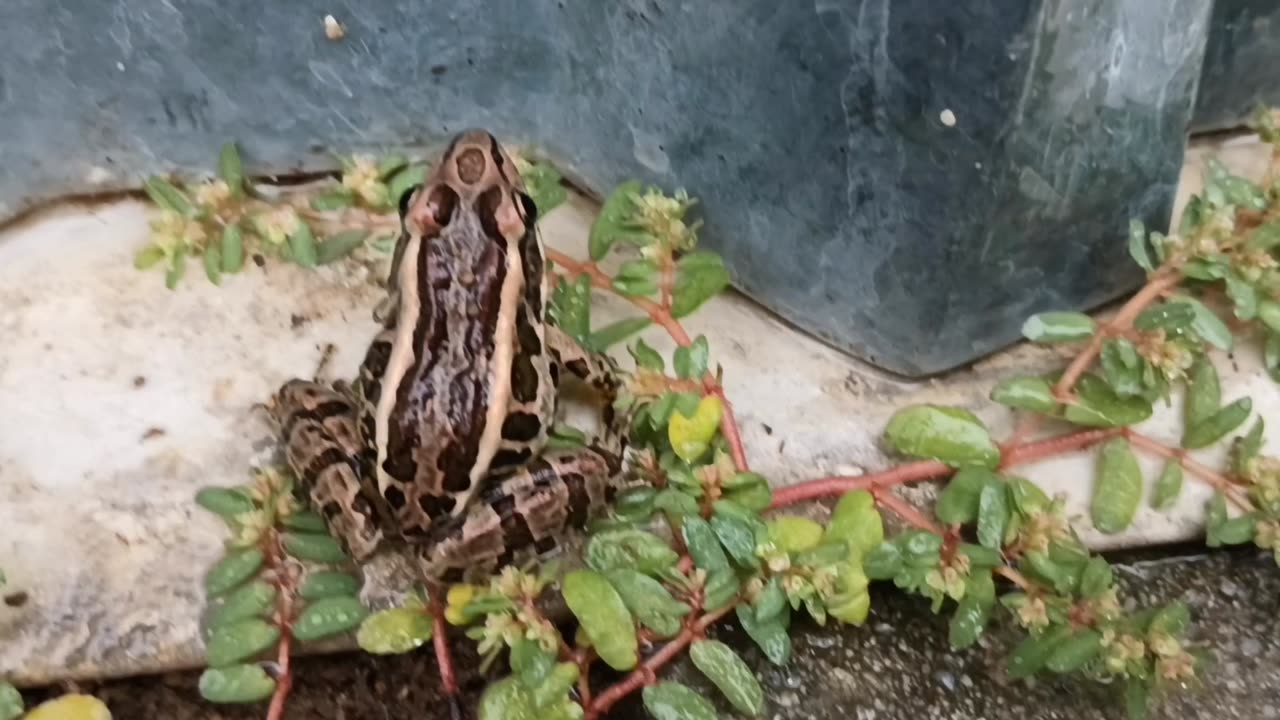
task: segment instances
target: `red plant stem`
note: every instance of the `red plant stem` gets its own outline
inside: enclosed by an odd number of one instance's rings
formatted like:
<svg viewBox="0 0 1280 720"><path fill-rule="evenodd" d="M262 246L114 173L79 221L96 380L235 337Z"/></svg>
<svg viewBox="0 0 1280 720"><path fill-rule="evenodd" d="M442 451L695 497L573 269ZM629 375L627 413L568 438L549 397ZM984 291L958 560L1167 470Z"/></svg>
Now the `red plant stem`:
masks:
<svg viewBox="0 0 1280 720"><path fill-rule="evenodd" d="M447 626L444 615L444 607L439 598L440 592L432 592L430 603L433 627L433 646L436 657L441 684L442 693L455 702L458 692L458 687L453 663L447 636Z"/></svg>
<svg viewBox="0 0 1280 720"><path fill-rule="evenodd" d="M1185 450L1168 446L1154 439L1126 428L1122 432L1133 446L1151 453L1177 462L1189 473L1223 493L1225 497L1242 510L1248 512L1255 509L1252 504L1226 476L1189 457Z"/></svg>
<svg viewBox="0 0 1280 720"><path fill-rule="evenodd" d="M723 405L721 431L730 448L730 454L738 471L745 472L749 469L739 428L732 407L716 377L708 371L702 380L705 391L718 397ZM653 322L663 328L678 345L684 347L691 345L692 341L682 325L671 313L669 292L663 294L664 303L660 304L643 297L626 296L616 293L648 314ZM547 248L547 258L574 275L586 275L596 289L613 292L611 279L593 261L582 262L553 249Z"/></svg>
<svg viewBox="0 0 1280 720"><path fill-rule="evenodd" d="M769 509L774 510L804 502L829 497L833 497L857 490L875 490L922 480L941 478L954 473L954 468L937 461L917 461L897 466L881 472L858 476L837 476L808 481L776 490ZM1015 446L1005 450L1002 468L1018 464L1032 462L1093 445L1119 435L1121 431L1117 429L1088 429Z"/></svg>
<svg viewBox="0 0 1280 720"><path fill-rule="evenodd" d="M932 532L942 536L946 531L941 525L926 517L914 506L906 500L895 495L887 488L879 488L873 494L874 499L877 504L899 516L903 520L914 527Z"/></svg>
<svg viewBox="0 0 1280 720"><path fill-rule="evenodd" d="M738 603L732 602L726 606L704 615L681 631L682 632L648 658L625 678L599 694L588 707L585 714L586 720L594 720L600 717L622 698L644 686L653 683L657 671L680 654L693 642L705 634L706 629L733 610Z"/></svg>
<svg viewBox="0 0 1280 720"><path fill-rule="evenodd" d="M291 649L294 593L294 578L282 561L283 552L279 533L272 531L264 547L267 567L272 571L277 589L277 614L278 625L281 635L278 645L277 656L278 674L274 691L269 704L266 720L282 720L286 702L292 688Z"/></svg>
<svg viewBox="0 0 1280 720"><path fill-rule="evenodd" d="M1072 390L1079 379L1086 371L1100 352L1106 340L1110 337L1129 328L1137 316L1150 304L1159 298L1162 294L1178 285L1182 279L1179 271L1172 267L1163 267L1151 275L1147 283L1125 303L1113 318L1099 327L1090 339L1084 350L1076 356L1068 366L1053 389L1054 395L1063 402L1069 402Z"/></svg>

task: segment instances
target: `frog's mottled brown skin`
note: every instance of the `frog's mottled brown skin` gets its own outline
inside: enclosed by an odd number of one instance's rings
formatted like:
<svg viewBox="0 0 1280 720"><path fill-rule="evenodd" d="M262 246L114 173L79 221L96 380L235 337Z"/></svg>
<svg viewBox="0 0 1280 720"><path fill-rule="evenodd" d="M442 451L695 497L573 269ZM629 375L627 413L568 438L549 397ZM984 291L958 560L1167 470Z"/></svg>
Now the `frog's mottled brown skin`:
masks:
<svg viewBox="0 0 1280 720"><path fill-rule="evenodd" d="M402 205L403 232L394 256L382 328L371 344L353 387L292 379L277 392L273 405L287 444L287 459L335 533L358 559L366 557L392 536L421 546L423 571L445 580L485 573L512 561L520 550L549 551L564 532L578 526L612 497L611 480L620 470L625 420L612 415L618 384L609 358L588 354L546 321L547 285L542 244L536 230L536 211L510 157L488 132L468 130L455 138L429 178ZM565 372L589 383L603 394L606 431L600 441L578 451L544 453L560 380Z"/></svg>

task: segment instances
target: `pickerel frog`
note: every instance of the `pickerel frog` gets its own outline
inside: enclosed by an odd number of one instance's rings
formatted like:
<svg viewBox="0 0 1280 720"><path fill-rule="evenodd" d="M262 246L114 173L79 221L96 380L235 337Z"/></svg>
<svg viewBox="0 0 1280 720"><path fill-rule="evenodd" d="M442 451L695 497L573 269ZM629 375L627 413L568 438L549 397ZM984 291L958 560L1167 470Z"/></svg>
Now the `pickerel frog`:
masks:
<svg viewBox="0 0 1280 720"><path fill-rule="evenodd" d="M271 405L285 437L287 460L332 530L357 560L366 559L390 540L416 545L422 571L429 579L448 582L485 575L529 552L548 553L566 531L583 526L588 517L611 500L623 453L625 419L612 409L619 385L608 357L586 352L547 320L549 285L544 269L544 250L535 225L537 212L509 155L488 132L473 130L456 136L425 183L406 194L400 204L402 231L393 259L381 329L371 343L354 384L290 380L276 394ZM557 409L557 390L567 373L591 385L603 398L604 433L583 448L547 451L548 431Z"/></svg>

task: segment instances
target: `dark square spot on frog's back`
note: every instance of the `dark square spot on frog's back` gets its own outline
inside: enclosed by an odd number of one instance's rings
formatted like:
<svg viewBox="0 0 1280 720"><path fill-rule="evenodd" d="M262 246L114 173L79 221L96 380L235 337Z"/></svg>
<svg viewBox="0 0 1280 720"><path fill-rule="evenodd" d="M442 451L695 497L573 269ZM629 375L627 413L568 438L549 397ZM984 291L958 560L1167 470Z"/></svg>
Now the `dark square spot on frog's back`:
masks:
<svg viewBox="0 0 1280 720"><path fill-rule="evenodd" d="M519 402L524 403L531 402L536 399L539 381L538 375L532 364L530 356L524 353L518 353L512 362L511 377L512 396Z"/></svg>
<svg viewBox="0 0 1280 720"><path fill-rule="evenodd" d="M406 498L403 492L398 487L390 486L385 489L383 495L391 507L396 510L402 509L406 503Z"/></svg>
<svg viewBox="0 0 1280 720"><path fill-rule="evenodd" d="M522 304L518 310L516 320L517 335L522 352L529 355L536 355L542 353L542 344L529 318L529 308L527 304Z"/></svg>
<svg viewBox="0 0 1280 720"><path fill-rule="evenodd" d="M513 412L504 421L501 434L504 439L519 442L525 442L533 440L538 434L541 428L541 422L536 415L524 412Z"/></svg>

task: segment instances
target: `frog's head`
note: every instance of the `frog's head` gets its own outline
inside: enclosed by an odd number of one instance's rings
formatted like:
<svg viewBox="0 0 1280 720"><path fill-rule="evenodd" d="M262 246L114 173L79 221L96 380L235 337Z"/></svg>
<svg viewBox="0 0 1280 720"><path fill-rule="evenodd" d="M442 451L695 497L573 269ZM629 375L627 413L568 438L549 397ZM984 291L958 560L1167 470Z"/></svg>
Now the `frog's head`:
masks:
<svg viewBox="0 0 1280 720"><path fill-rule="evenodd" d="M534 224L537 210L525 189L513 159L490 132L482 130L467 130L454 137L441 159L423 185L401 198L401 214L408 231L426 238L437 235L458 217L458 210L474 212L487 236L496 241L519 242Z"/></svg>

